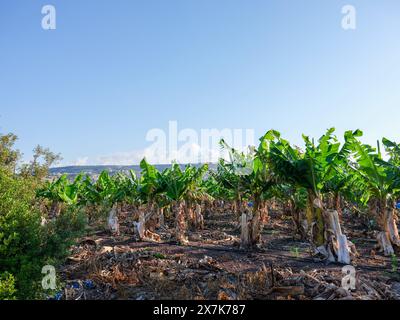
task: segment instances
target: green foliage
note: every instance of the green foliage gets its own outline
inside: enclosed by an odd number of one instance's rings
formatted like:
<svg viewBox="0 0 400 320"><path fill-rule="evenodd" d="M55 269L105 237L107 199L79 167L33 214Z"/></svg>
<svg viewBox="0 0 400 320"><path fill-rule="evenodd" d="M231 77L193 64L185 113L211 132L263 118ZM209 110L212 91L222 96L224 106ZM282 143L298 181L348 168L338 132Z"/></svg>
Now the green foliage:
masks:
<svg viewBox="0 0 400 320"><path fill-rule="evenodd" d="M160 172L152 165L147 162L145 158L140 162L141 173L140 178L137 185L138 197L138 201L141 203L150 205L156 201L160 201L165 200L159 195L162 191L160 184L162 183L160 180L161 176Z"/></svg>
<svg viewBox="0 0 400 320"><path fill-rule="evenodd" d="M68 179L66 173L60 177L60 178L53 182L47 181L45 185L37 191L36 196L46 198L53 201L63 202L69 205L73 205L77 204L79 199L78 197L84 186L82 182L83 178L82 175L78 175L72 183Z"/></svg>
<svg viewBox="0 0 400 320"><path fill-rule="evenodd" d="M4 135L0 134L0 166L7 168L10 171L15 171L17 164L17 162L21 156L19 151L13 149L14 145L17 140L17 136L11 133Z"/></svg>
<svg viewBox="0 0 400 320"><path fill-rule="evenodd" d="M154 253L154 255L153 255L155 258L163 260L163 259L167 259L167 258L164 254L160 253Z"/></svg>
<svg viewBox="0 0 400 320"><path fill-rule="evenodd" d="M169 168L165 170L159 175L160 189L166 196L166 200L170 203L182 200L187 200L191 201L200 200L205 193L205 190L202 186L201 182L208 169L208 165L204 165L199 168L189 165L182 171L179 165L175 163Z"/></svg>
<svg viewBox="0 0 400 320"><path fill-rule="evenodd" d="M244 199L253 200L258 204L261 200L265 200L270 198L274 195L272 190L276 183L271 171L268 163L263 158L264 155L252 148L250 148L248 153L240 152L231 147L223 140L221 140L220 144L223 150L229 151L228 152L230 160L229 162L222 159L219 162L216 175L214 175L216 179L225 189L230 190L235 200L240 201ZM258 206L254 206L256 211Z"/></svg>
<svg viewBox="0 0 400 320"><path fill-rule="evenodd" d="M22 165L20 169L20 174L25 177L31 176L35 177L40 180L45 178L48 174L48 171L51 166L61 160L62 160L60 154L56 154L51 151L47 148L43 148L43 147L39 145L34 148L33 153L33 159L30 163Z"/></svg>
<svg viewBox="0 0 400 320"><path fill-rule="evenodd" d="M44 226L41 225L41 214L34 208L36 180L13 175L4 169L0 169L0 273L9 272L15 279L15 295L18 299L39 297L43 293L40 286L40 281L42 277L41 268L47 264L55 264L67 254L67 250L73 239L78 235L77 231L82 229L83 224L81 216L76 213L68 213L59 219Z"/></svg>
<svg viewBox="0 0 400 320"><path fill-rule="evenodd" d="M6 272L2 274L0 274L0 300L16 300L15 295L16 291L15 286L15 281L14 277L10 274Z"/></svg>
<svg viewBox="0 0 400 320"><path fill-rule="evenodd" d="M358 131L352 134L348 132L348 140L353 150L356 161L352 166L354 175L358 176L358 189L364 190L363 198L365 203L372 199L377 199L385 206L388 201L390 202L396 200L400 191L400 178L399 147L396 143L392 142L383 137L383 143L390 158L388 161L384 160L378 142L378 148L374 148L370 145L361 143L358 138L362 136L362 132Z"/></svg>
<svg viewBox="0 0 400 320"><path fill-rule="evenodd" d="M179 201L198 202L204 199L219 199L235 201L237 205L243 200L252 200L254 212L258 210L261 202L273 198L290 205L297 212L305 210L309 225L315 225L316 244L323 243L324 227L322 219L322 206L339 194L354 206L367 206L371 199L379 200L385 205L393 203L400 195L400 145L385 138L381 140L389 159L381 155L381 150L360 142L361 131L347 131L344 136L344 143L340 143L333 128L329 128L317 141L307 136L303 136L304 145L302 149L292 145L275 130L268 131L261 139L257 149L253 148L247 153L237 151L222 140L221 147L229 153L230 161L220 159L216 171L209 171L207 164L199 167L189 165L184 168L175 163L161 172L143 158L140 164L141 172L138 178L134 172L112 175L104 170L95 182L89 176L79 175L71 182L65 174L53 182L41 182L51 164L58 160L59 156L41 147L36 147L33 162L22 167L19 174L14 174L19 153L12 148L16 139L14 135L0 135L0 299L40 297L43 293L40 287L41 269L46 264L56 265L63 260L75 238L84 232L86 221L84 210L108 212L111 207L124 203L169 209ZM64 210L61 215L42 226L40 213L36 202L39 197L55 203L63 203ZM292 253L299 256L299 248L293 248ZM164 259L164 255L155 253L154 257Z"/></svg>
<svg viewBox="0 0 400 320"><path fill-rule="evenodd" d="M290 251L293 256L297 258L300 258L300 252L298 247L294 247L290 248Z"/></svg>
<svg viewBox="0 0 400 320"><path fill-rule="evenodd" d="M337 192L344 186L347 175L346 168L350 152L348 141L341 147L336 136L333 134L335 129L331 128L319 139L317 144L307 136L303 135L303 139L305 143L305 151L292 147L288 141L281 138L279 133L275 131L269 131L261 140L259 148L259 152L264 155L265 161L269 161L276 175L284 182L307 189L316 196L320 196L322 192L327 192L332 191Z"/></svg>
<svg viewBox="0 0 400 320"><path fill-rule="evenodd" d="M82 210L75 207L68 207L65 212L56 219L48 222L43 228L43 241L46 246L44 253L49 264L56 264L64 259L69 254L69 248L75 243L75 239L83 235L85 231L87 221L85 213Z"/></svg>
<svg viewBox="0 0 400 320"><path fill-rule="evenodd" d="M34 192L32 188L32 181L20 178L15 178L3 169L0 172L0 272L10 272L15 278L19 297L32 297L35 289L31 279L38 279L42 263L41 254L41 247L42 243L41 238L40 213L36 211L32 210L32 201L34 198Z"/></svg>
<svg viewBox="0 0 400 320"><path fill-rule="evenodd" d="M302 210L306 208L307 204L307 196L308 196L306 188L298 187L285 183L281 183L274 186L273 190L273 194L274 198L279 200L281 202L289 201L292 205L294 210Z"/></svg>
<svg viewBox="0 0 400 320"><path fill-rule="evenodd" d="M398 259L396 255L394 254L391 255L391 260L392 272L397 272L398 270Z"/></svg>

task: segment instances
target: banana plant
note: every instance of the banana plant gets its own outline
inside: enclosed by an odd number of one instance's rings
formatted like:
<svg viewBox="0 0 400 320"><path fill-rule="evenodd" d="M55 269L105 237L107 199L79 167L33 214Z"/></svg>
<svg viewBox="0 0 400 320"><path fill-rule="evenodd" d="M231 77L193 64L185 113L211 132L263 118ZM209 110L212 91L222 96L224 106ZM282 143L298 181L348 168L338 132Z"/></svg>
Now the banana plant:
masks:
<svg viewBox="0 0 400 320"><path fill-rule="evenodd" d="M163 193L164 191L161 185L161 174L156 167L148 163L145 157L140 163L141 172L137 187L137 199L139 215L139 221L137 225L137 229L141 239L142 238L147 229L149 219L153 221L157 219L163 223L164 217L164 209L167 204Z"/></svg>
<svg viewBox="0 0 400 320"><path fill-rule="evenodd" d="M387 162L388 164L388 175L392 182L392 196L393 200L398 200L400 196L400 145L386 138L383 138L382 141L386 151L390 158Z"/></svg>
<svg viewBox="0 0 400 320"><path fill-rule="evenodd" d="M205 200L210 200L209 196L206 189L203 184L204 178L209 169L208 164L204 164L199 167L192 166L190 165L186 166L184 173L187 177L188 187L185 196L185 202L187 213L188 218L192 228L197 229L204 229L204 218L201 203Z"/></svg>
<svg viewBox="0 0 400 320"><path fill-rule="evenodd" d="M92 204L99 205L109 208L113 206L117 199L116 192L117 194L117 187L115 182L109 174L108 171L102 171L97 179L94 183L90 183L90 180L87 180L88 183L84 184L87 189L85 191L86 201Z"/></svg>
<svg viewBox="0 0 400 320"><path fill-rule="evenodd" d="M170 206L175 213L176 222L175 223L175 237L178 242L184 244L187 242L186 232L187 226L187 222L185 216L185 212L187 212L188 203L198 200L205 194L205 190L201 186L201 181L209 166L205 165L198 168L189 165L182 171L180 167L176 162L169 169L164 170L160 176L161 184L161 188L164 192L167 200Z"/></svg>
<svg viewBox="0 0 400 320"><path fill-rule="evenodd" d="M292 147L288 141L281 138L279 132L272 130L266 133L261 140L259 151L269 160L274 172L281 181L307 189L307 202L306 213L308 230L311 234L310 240L317 252L322 254L330 260L346 263L350 263L350 250L349 245L353 246L342 233L337 211L331 210L327 201L324 192L332 186L332 180L341 169L341 167L351 153L350 142L346 140L342 147L334 134L335 129L331 128L316 142L303 134L305 145L304 152L296 147Z"/></svg>
<svg viewBox="0 0 400 320"><path fill-rule="evenodd" d="M223 199L233 201L233 209L236 216L240 217L241 213L241 209L243 204L244 199L245 191L241 183L241 176L236 173L233 166L230 163L223 159L219 159L219 160L216 172L212 172L211 174L214 179L218 184L220 190L227 191L223 197Z"/></svg>
<svg viewBox="0 0 400 320"><path fill-rule="evenodd" d="M118 216L121 204L125 201L129 192L133 192L129 188L132 182L126 176L119 174L112 176L106 171L102 171L96 181L92 182L90 177L86 178L83 183L84 187L82 191L82 202L100 208L100 210L105 210L109 212L107 221L108 223L108 227L112 233L119 234L119 229Z"/></svg>
<svg viewBox="0 0 400 320"><path fill-rule="evenodd" d="M347 133L351 139L352 145L356 162L352 167L355 173L358 174L363 182L364 192L364 201L369 204L371 215L375 217L378 225L381 231L378 233L377 238L382 251L387 255L392 255L394 252L393 245L400 246L400 240L397 228L396 221L395 203L400 191L400 172L398 146L396 143L384 138L383 143L387 151L390 156L390 160L384 160L380 148L380 144L375 148L367 144L363 144L359 139L363 133L359 131L351 134Z"/></svg>
<svg viewBox="0 0 400 320"><path fill-rule="evenodd" d="M138 186L138 191L140 200L142 204L146 204L149 208L154 204L157 198L157 195L163 191L160 187L160 180L161 174L156 168L156 167L148 163L145 157L140 163L141 172L139 181Z"/></svg>
<svg viewBox="0 0 400 320"><path fill-rule="evenodd" d="M139 181L134 171L130 170L128 175L124 173L119 172L114 176L112 178L114 182L115 188L114 201L123 204L121 203L137 204L139 200L138 188L139 186Z"/></svg>
<svg viewBox="0 0 400 320"><path fill-rule="evenodd" d="M205 213L209 216L217 211L220 206L227 210L228 206L233 203L234 199L234 194L231 189L225 187L218 181L218 177L217 172L209 170L207 176L201 183L201 187L204 189L206 194L203 199L203 206Z"/></svg>
<svg viewBox="0 0 400 320"><path fill-rule="evenodd" d="M220 180L225 188L230 188L235 195L236 205L236 209L240 213L241 225L241 246L244 248L254 247L260 243L263 223L266 219L267 209L265 202L267 199L272 197L272 193L269 192L276 183L272 174L268 163L264 161L261 154L257 153L254 148L250 148L248 153L240 152L230 147L224 140L220 140L220 144L223 150L228 151L230 162L221 159L219 167L220 171ZM243 200L250 200L252 204L250 207L243 204Z"/></svg>
<svg viewBox="0 0 400 320"><path fill-rule="evenodd" d="M205 191L208 196L207 198L210 200L229 200L227 201L233 200L233 194L229 188L225 188L224 186L219 183L216 177L217 176L216 172L210 171L209 174L206 179L202 180L201 182L201 186Z"/></svg>
<svg viewBox="0 0 400 320"><path fill-rule="evenodd" d="M61 203L68 205L77 205L79 201L79 197L83 187L83 176L84 175L80 174L74 179L73 183L69 181L66 174L61 176L61 177L54 181L47 181L44 187L40 188L36 193L37 197L45 198L50 200L52 202L50 210L50 217L55 218L60 214L61 208Z"/></svg>
<svg viewBox="0 0 400 320"><path fill-rule="evenodd" d="M301 240L306 240L307 238L306 228L303 224L305 211L307 204L307 200L308 196L307 191L305 188L286 183L278 183L273 190L274 192L274 198L278 200L289 213L292 219L294 227L294 232L299 236Z"/></svg>

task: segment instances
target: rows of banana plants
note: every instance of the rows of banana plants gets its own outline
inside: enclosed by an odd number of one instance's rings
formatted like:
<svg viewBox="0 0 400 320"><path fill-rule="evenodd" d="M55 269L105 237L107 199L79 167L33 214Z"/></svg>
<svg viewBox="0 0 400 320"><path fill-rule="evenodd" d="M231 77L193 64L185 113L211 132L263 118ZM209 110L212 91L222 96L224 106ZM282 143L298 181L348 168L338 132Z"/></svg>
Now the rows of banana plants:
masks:
<svg viewBox="0 0 400 320"><path fill-rule="evenodd" d="M38 196L50 200L49 218L57 218L62 206L82 206L90 212L99 207L109 210L108 223L113 232L118 232L118 216L123 206L129 204L137 214L136 228L141 238L145 238L150 221L156 220L159 227L163 225L165 212L173 213L176 241L185 244L188 227L203 228L204 213L212 214L219 210L230 211L234 213L241 228L241 246L247 249L259 245L263 227L269 220L269 210L274 209L290 215L293 221L293 230L301 239L309 241L315 252L331 260L349 264L353 255L358 255L354 244L348 240L342 228L342 213L353 213L375 223L377 242L386 256L394 253L394 247L400 247L400 240L397 228L396 203L400 196L400 145L384 138L374 147L361 142L362 132L358 130L345 132L342 143L335 134L333 127L316 141L303 135L304 146L298 147L284 139L278 131L270 130L261 139L258 147L251 147L247 153L237 151L221 140L221 148L229 154L229 160L220 159L216 170L209 170L208 165L196 166L188 165L183 169L177 164L172 164L170 168L160 171L144 159L140 163L141 171L139 175L132 171L128 174L120 173L112 176L104 170L95 182L89 176L79 175L72 182L64 175L37 191Z"/></svg>
<svg viewBox="0 0 400 320"><path fill-rule="evenodd" d="M124 205L129 205L142 223L139 228L139 232L142 238L147 221L156 216L159 220L163 220L164 210L169 210L175 213L176 221L176 240L180 242L186 242L187 215L193 215L193 223L195 227L203 227L202 216L195 219L194 212L198 212L196 208L201 202L209 197L206 188L203 178L208 171L208 165L205 164L199 167L188 165L183 169L176 163L161 172L154 166L143 159L140 164L141 170L139 177L132 169L129 174L121 173L111 175L106 171L102 172L95 181L88 175L80 174L71 182L65 174L55 181L48 181L45 186L37 191L37 196L50 200L50 206L48 218L53 219L59 215L63 206L74 206L86 208L89 216L99 209L109 211L108 222L109 228L114 232L118 232L118 215Z"/></svg>

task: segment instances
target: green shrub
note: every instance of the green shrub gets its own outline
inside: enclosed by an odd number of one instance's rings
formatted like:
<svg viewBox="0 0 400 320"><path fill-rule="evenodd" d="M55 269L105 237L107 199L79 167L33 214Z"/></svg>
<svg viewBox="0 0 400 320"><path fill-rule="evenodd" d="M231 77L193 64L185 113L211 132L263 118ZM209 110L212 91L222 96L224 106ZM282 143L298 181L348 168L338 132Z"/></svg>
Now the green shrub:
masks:
<svg viewBox="0 0 400 320"><path fill-rule="evenodd" d="M80 211L71 209L62 214L57 220L50 222L43 226L41 224L41 214L35 207L35 192L37 181L32 178L16 176L4 169L0 168L0 274L11 274L13 279L3 280L5 288L15 288L15 297L19 299L43 298L45 293L41 287L41 280L43 276L41 272L43 266L50 264L55 266L68 254L68 249L75 239L84 229L84 217Z"/></svg>
<svg viewBox="0 0 400 320"><path fill-rule="evenodd" d="M34 198L34 193L33 182L28 179L24 179L16 177L4 170L0 169L0 273L8 272L14 276L18 297L33 297L35 289L35 285L31 282L38 278L33 275L40 275L42 262L41 257L41 227L40 223L41 219L39 212L32 210L32 206Z"/></svg>
<svg viewBox="0 0 400 320"><path fill-rule="evenodd" d="M154 253L154 255L153 256L158 259L167 259L167 258L164 254L160 253Z"/></svg>
<svg viewBox="0 0 400 320"><path fill-rule="evenodd" d="M83 211L71 206L56 219L48 223L43 227L44 231L44 241L46 245L45 254L49 257L51 264L57 264L57 262L63 259L68 255L69 249L74 243L76 239L84 233L87 222L86 216Z"/></svg>
<svg viewBox="0 0 400 320"><path fill-rule="evenodd" d="M15 300L15 291L16 293L15 285L15 281L14 277L10 274L6 272L0 275L0 300Z"/></svg>

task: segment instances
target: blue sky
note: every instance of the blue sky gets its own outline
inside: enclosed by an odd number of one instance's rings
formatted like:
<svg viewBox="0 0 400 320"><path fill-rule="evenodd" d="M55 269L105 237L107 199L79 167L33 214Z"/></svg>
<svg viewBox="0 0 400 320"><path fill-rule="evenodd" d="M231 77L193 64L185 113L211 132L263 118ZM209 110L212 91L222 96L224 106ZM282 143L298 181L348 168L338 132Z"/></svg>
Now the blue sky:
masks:
<svg viewBox="0 0 400 320"><path fill-rule="evenodd" d="M396 0L323 1L319 0L249 0L129 0L124 1L66 0L39 1L9 0L0 3L0 133L13 132L19 136L18 146L24 154L24 159L29 159L34 145L40 144L63 154L63 164L85 163L93 164L134 161L149 144L145 134L152 128L168 129L168 121L177 120L179 128L254 129L257 138L269 129L275 128L294 143L301 144L301 133L318 137L329 127L335 126L340 136L344 130L360 128L365 132L365 141L372 143L383 136L400 141L400 2ZM41 27L41 7L47 4L53 4L57 11L57 30L44 31ZM342 6L352 4L357 10L357 29L344 31L341 26Z"/></svg>

